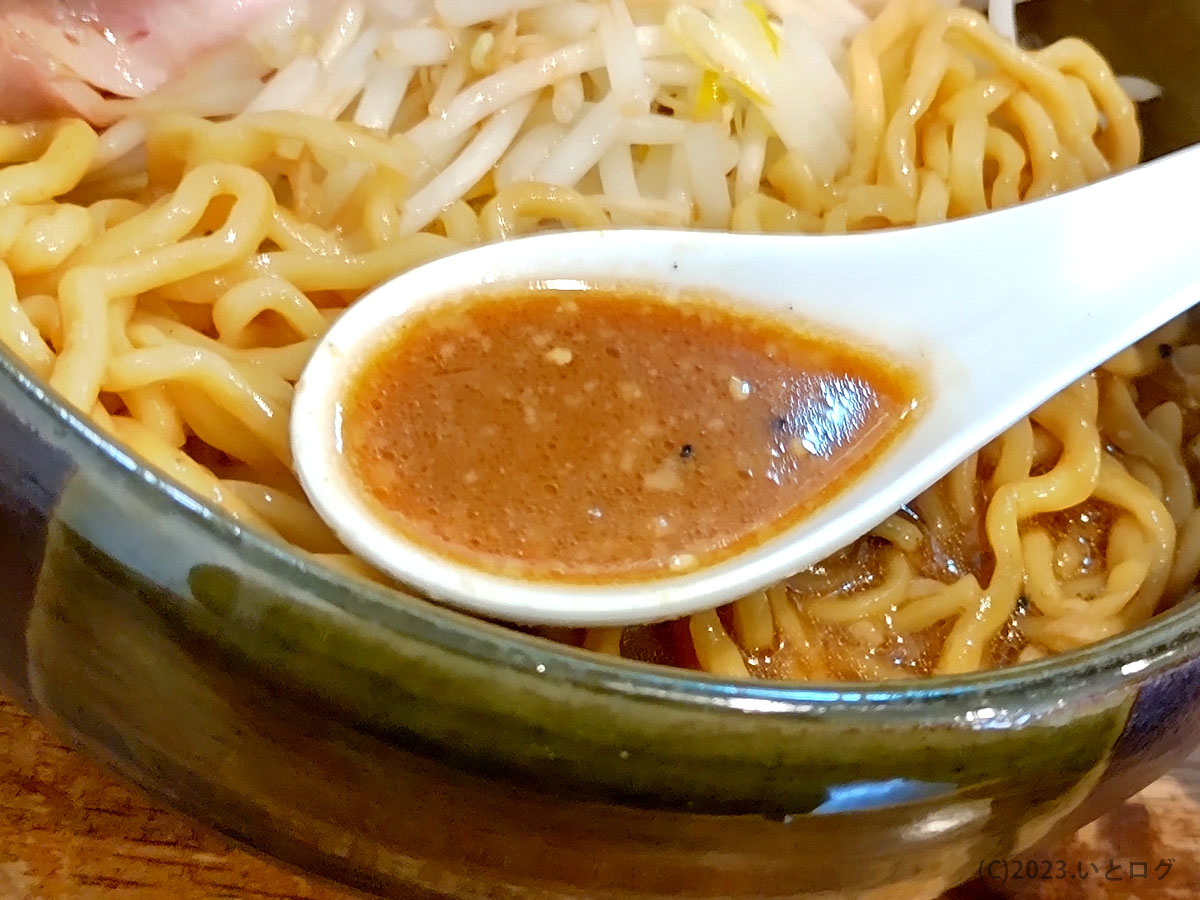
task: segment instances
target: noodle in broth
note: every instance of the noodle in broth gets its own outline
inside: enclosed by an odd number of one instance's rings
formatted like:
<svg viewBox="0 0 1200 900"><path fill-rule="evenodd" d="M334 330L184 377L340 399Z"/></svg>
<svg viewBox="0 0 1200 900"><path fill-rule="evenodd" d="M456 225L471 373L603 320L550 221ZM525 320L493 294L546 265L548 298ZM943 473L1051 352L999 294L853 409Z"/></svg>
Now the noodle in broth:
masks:
<svg viewBox="0 0 1200 900"><path fill-rule="evenodd" d="M870 17L848 3L763 5L728 1L685 7L619 0L610 4L562 3L456 27L457 43L421 32L423 63L383 56L382 76L364 75L350 91L312 90L288 109L272 108L282 96L299 97L294 66L280 64L236 116L216 121L173 109L170 95L118 102L107 132L70 118L0 125L0 341L109 434L228 514L345 570L375 576L345 552L306 502L289 468L288 417L293 386L314 343L338 311L383 279L461 247L550 227L689 225L754 232L838 232L932 222L1005 206L1070 188L1136 164L1141 150L1135 109L1102 58L1077 39L1029 52L1000 37L978 13L925 0L891 0ZM1194 487L1200 340L1182 319L1052 399L854 545L785 582L716 610L656 626L545 632L598 651L736 676L871 679L961 672L1032 659L1128 631L1177 598L1200 572L1200 520ZM369 36L367 53L411 45L417 30L366 30L319 44L331 72ZM595 13L598 33L571 37L569 22ZM824 99L810 109L794 97L797 79ZM759 65L739 70L737 50L752 50Z"/></svg>

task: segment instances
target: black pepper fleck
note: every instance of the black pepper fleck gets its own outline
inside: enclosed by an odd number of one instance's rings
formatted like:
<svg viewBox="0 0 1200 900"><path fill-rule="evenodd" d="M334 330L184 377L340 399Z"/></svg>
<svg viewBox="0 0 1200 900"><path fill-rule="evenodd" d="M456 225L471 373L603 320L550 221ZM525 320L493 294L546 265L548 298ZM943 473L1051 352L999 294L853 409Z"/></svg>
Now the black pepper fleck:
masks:
<svg viewBox="0 0 1200 900"><path fill-rule="evenodd" d="M682 446L679 454L682 459L688 459L692 457L694 452L693 444L688 443Z"/></svg>
<svg viewBox="0 0 1200 900"><path fill-rule="evenodd" d="M1018 597L1016 608L1017 614L1024 614L1027 612L1029 605L1029 598L1024 595Z"/></svg>
<svg viewBox="0 0 1200 900"><path fill-rule="evenodd" d="M1173 349L1171 345L1166 343L1161 343L1157 348L1160 358L1167 359L1171 357L1173 352Z"/></svg>

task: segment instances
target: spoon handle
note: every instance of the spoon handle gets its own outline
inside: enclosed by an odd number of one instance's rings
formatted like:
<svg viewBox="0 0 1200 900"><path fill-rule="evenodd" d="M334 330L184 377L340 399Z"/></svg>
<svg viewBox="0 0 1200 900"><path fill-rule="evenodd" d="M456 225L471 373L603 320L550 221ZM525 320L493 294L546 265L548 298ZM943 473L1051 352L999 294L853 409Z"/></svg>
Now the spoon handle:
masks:
<svg viewBox="0 0 1200 900"><path fill-rule="evenodd" d="M907 314L919 317L924 337L954 350L961 370L955 384L964 401L995 406L991 432L1016 419L1066 385L1200 301L1200 231L1193 223L1195 203L1200 199L1200 150L1198 146L1082 189L1012 209L930 229L930 245L937 248L937 258L927 259L930 268L923 298L914 294ZM921 286L915 274L909 289Z"/></svg>

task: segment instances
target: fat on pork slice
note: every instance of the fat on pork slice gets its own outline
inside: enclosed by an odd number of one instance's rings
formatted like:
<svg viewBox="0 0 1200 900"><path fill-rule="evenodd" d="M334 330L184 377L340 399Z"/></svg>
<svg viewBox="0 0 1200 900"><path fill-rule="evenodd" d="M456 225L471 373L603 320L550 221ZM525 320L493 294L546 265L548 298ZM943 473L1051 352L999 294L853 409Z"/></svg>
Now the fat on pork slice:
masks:
<svg viewBox="0 0 1200 900"><path fill-rule="evenodd" d="M54 115L77 114L101 126L109 123L120 114L112 99L145 97L202 57L225 46L267 12L282 5L281 0L0 0L0 120L13 122Z"/></svg>

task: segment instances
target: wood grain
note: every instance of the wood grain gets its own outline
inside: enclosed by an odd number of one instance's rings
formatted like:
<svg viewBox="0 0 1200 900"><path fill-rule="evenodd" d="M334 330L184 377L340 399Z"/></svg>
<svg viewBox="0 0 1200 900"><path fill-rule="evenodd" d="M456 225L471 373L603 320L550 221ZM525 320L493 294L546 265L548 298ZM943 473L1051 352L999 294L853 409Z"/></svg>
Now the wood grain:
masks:
<svg viewBox="0 0 1200 900"><path fill-rule="evenodd" d="M234 847L221 836L178 815L155 806L96 763L57 741L14 705L0 697L0 899L9 900L198 900L218 897L242 900L347 900L358 895L297 874L273 862Z"/></svg>
<svg viewBox="0 0 1200 900"><path fill-rule="evenodd" d="M11 703L0 697L0 900L356 900L364 896L299 873L233 845L219 835L153 803L123 784L98 764L63 745ZM1200 895L1200 766L1199 757L1048 853L1038 855L1089 875L1059 880L1008 879L969 885L952 892L945 900L1092 900L1099 898L1136 898L1140 900L1192 900ZM1146 862L1147 877L1130 880L1129 865ZM1112 863L1122 865L1120 883L1104 879ZM1174 860L1164 876L1159 862Z"/></svg>

